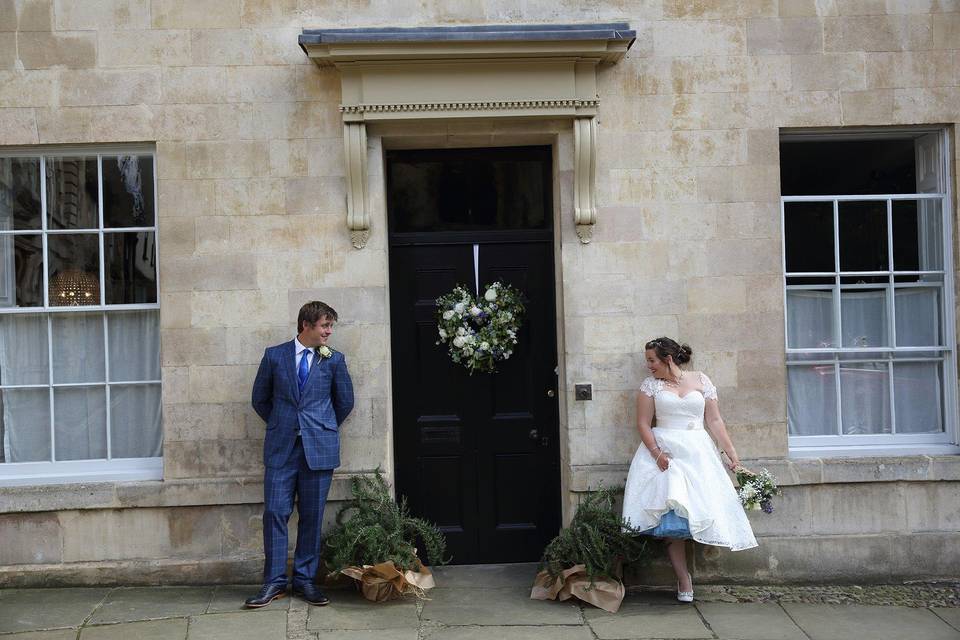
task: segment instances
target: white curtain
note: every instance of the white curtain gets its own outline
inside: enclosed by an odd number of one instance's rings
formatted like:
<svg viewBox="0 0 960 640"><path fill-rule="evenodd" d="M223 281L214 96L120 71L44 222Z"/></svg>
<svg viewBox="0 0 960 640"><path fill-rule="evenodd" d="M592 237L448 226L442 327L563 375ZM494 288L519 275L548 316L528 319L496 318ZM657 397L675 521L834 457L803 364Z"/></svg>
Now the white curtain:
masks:
<svg viewBox="0 0 960 640"><path fill-rule="evenodd" d="M53 313L50 322L54 384L77 383L87 386L53 388L55 452L56 460L100 459L107 456L107 429L110 428L112 457L155 457L161 455L162 441L159 383L111 386L111 417L107 426L106 395L106 370L109 363L110 382L159 381L159 313L155 310L112 313L108 314L109 344L104 348L104 319L101 313ZM2 395L3 462L18 462L51 460L50 388L33 389L4 389ZM10 315L0 317L0 384L49 384L47 316L32 314L28 316Z"/></svg>
<svg viewBox="0 0 960 640"><path fill-rule="evenodd" d="M943 431L942 387L939 362L901 362L895 357L891 382L887 360L862 363L840 363L839 368L842 413L841 417L843 434L872 434L893 432L889 394L893 384L897 433L934 433ZM788 366L788 422L791 435L837 435L835 364L813 366L795 365ZM844 290L841 295L842 347L889 346L889 338L885 290ZM898 288L894 290L897 346L935 346L941 343L940 312L940 291L935 288ZM810 348L830 346L834 332L832 317L832 291L790 290L787 296L788 345L793 348Z"/></svg>

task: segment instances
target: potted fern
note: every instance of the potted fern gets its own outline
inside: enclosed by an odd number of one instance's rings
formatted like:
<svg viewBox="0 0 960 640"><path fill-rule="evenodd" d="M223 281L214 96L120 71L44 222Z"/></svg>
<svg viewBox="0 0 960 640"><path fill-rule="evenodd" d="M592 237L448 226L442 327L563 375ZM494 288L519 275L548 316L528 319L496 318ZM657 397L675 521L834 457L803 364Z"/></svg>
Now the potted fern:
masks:
<svg viewBox="0 0 960 640"><path fill-rule="evenodd" d="M626 592L621 578L623 562L632 563L645 561L648 556L647 540L623 520L617 505L617 490L602 488L584 497L569 526L561 531L547 546L541 560L531 593L532 599L554 599L565 600L574 597L611 612L618 611Z"/></svg>
<svg viewBox="0 0 960 640"><path fill-rule="evenodd" d="M396 502L391 495L389 486L378 469L374 475L354 476L351 480L352 500L338 511L335 529L326 536L322 557L331 575L342 574L354 579L366 599L379 602L409 594L422 597L425 590L435 586L430 569L423 565L417 554L416 542L422 540L427 560L434 563L445 564L446 543L443 534L432 524L421 518L411 517L404 497Z"/></svg>

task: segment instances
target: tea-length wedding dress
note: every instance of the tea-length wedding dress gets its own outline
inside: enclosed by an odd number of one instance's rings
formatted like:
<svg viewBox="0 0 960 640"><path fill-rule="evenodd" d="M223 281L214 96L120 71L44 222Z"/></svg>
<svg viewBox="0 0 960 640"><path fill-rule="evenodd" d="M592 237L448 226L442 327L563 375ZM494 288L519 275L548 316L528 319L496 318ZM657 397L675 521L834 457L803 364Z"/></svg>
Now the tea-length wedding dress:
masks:
<svg viewBox="0 0 960 640"><path fill-rule="evenodd" d="M661 471L645 446L641 444L632 461L625 488L623 516L632 526L645 532L659 525L664 515L671 511L687 521L691 538L705 544L727 547L735 551L758 546L751 527L721 460L719 450L704 426L704 412L706 399L717 399L716 388L704 374L699 373L703 391L692 390L682 397L664 388L664 381L653 377L646 378L641 385L641 392L654 399L656 420L653 431L657 444L671 457L667 471ZM675 515L669 515L667 519L676 520Z"/></svg>

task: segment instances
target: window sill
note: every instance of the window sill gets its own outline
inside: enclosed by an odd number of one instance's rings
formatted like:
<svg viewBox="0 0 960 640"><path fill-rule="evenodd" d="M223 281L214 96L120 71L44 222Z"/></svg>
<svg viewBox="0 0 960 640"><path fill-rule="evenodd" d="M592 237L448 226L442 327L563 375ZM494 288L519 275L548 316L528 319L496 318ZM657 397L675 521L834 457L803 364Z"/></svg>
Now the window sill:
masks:
<svg viewBox="0 0 960 640"><path fill-rule="evenodd" d="M0 487L1 513L52 511L88 509L147 508L243 504L261 504L263 500L263 476L251 477L178 479L165 481L91 482L79 484L52 484ZM361 473L335 474L327 501L341 501L350 498L350 478Z"/></svg>

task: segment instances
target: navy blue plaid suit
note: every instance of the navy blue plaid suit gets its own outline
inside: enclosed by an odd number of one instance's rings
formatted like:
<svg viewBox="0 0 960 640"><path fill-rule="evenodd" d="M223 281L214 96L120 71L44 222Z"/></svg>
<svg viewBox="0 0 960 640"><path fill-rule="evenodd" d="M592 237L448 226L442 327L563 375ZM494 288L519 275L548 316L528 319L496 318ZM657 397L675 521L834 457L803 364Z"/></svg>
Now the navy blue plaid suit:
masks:
<svg viewBox="0 0 960 640"><path fill-rule="evenodd" d="M353 408L354 400L352 383L343 354L335 351L330 359L315 356L302 392L299 388L295 357L295 341L266 348L258 370L252 393L252 407L266 423L264 442L264 501L263 530L265 559L264 584L286 585L287 525L296 495L299 520L293 579L295 587L314 580L318 570L322 519L326 500L334 469L339 466L339 427Z"/></svg>

